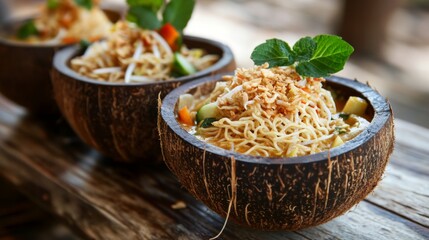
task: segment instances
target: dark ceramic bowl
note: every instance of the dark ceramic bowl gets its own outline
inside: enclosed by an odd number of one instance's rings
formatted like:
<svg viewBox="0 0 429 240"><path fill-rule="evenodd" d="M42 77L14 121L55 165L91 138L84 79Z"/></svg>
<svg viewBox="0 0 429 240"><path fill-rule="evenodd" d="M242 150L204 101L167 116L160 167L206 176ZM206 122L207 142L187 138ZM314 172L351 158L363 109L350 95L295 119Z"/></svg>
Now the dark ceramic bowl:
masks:
<svg viewBox="0 0 429 240"><path fill-rule="evenodd" d="M162 99L169 92L184 83L204 76L226 71L230 71L235 68L235 61L230 48L221 43L201 38L187 36L183 40L188 47L205 49L208 53L221 55L220 60L212 66L193 75L182 77L169 81L130 84L120 83L111 83L93 80L78 74L69 67L70 59L79 54L79 48L72 47L61 50L54 56L53 84L55 98L62 113L74 130L83 141L105 155L117 160L130 162L139 161L153 162L161 159L157 129L157 105L158 93Z"/></svg>
<svg viewBox="0 0 429 240"><path fill-rule="evenodd" d="M5 23L0 26L0 93L12 101L25 108L31 113L37 115L57 115L58 111L53 96L50 78L50 71L52 67L52 60L56 51L66 46L63 44L33 44L7 39L16 32L18 28L24 21L22 20L12 20L9 22ZM104 11L112 22L119 19L120 15L109 9Z"/></svg>
<svg viewBox="0 0 429 240"><path fill-rule="evenodd" d="M370 125L359 135L342 146L333 149L329 152L324 152L307 156L290 158L270 158L245 155L223 149L199 140L184 130L176 120L175 108L180 94L192 93L199 87L203 93L209 93L220 76L215 76L192 82L175 89L164 98L160 111L159 130L165 163L188 191L211 209L224 217L227 215L229 203L233 192L230 186L235 186L235 196L229 218L241 225L264 230L295 230L317 225L328 221L342 214L363 199L375 188L383 173L393 148L394 139L392 110L387 100L368 86L356 81L331 76L325 84L347 96L359 96L370 102L368 112L372 119Z"/></svg>

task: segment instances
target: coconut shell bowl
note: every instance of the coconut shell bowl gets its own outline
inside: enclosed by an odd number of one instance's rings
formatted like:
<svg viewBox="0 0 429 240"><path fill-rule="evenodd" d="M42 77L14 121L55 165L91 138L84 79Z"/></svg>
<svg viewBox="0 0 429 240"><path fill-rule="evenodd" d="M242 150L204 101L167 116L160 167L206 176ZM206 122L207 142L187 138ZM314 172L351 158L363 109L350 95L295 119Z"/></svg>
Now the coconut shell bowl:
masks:
<svg viewBox="0 0 429 240"><path fill-rule="evenodd" d="M157 106L158 97L162 98L169 92L186 82L212 74L233 70L236 66L232 52L229 47L219 42L197 37L185 36L184 43L191 48L200 48L205 50L210 54L216 54L221 57L215 64L194 74L166 81L156 81L144 83L112 83L95 80L79 75L69 67L70 60L81 53L79 47L69 47L58 52L54 58L54 66L52 82L56 101L63 115L79 137L87 144L114 160L129 162L140 162L151 163L162 162L159 140L159 136L157 132Z"/></svg>
<svg viewBox="0 0 429 240"><path fill-rule="evenodd" d="M357 81L336 77L327 78L326 86L338 90L344 97L357 96L366 99L369 104L367 113L370 117L370 124L363 132L343 145L328 151L301 157L285 158L270 158L245 155L217 147L200 140L183 129L176 119L176 107L180 94L192 93L199 89L203 94L207 94L213 89L215 81L219 80L221 76L213 76L184 85L170 92L164 99L160 108L159 125L161 144L165 163L187 190L196 198L200 200L215 212L224 217L229 213L229 219L241 225L262 230L296 230L322 224L344 213L372 192L381 178L393 148L394 138L393 116L389 103L377 92L368 86Z"/></svg>
<svg viewBox="0 0 429 240"><path fill-rule="evenodd" d="M56 51L68 45L60 43L44 44L37 44L11 40L10 37L14 35L19 27L26 21L20 20L11 20L0 25L0 93L7 98L17 104L23 107L33 115L45 116L49 115L58 116L58 110L54 100L50 78L50 73L52 66L52 60ZM103 10L112 22L119 20L120 14L114 11L108 10Z"/></svg>

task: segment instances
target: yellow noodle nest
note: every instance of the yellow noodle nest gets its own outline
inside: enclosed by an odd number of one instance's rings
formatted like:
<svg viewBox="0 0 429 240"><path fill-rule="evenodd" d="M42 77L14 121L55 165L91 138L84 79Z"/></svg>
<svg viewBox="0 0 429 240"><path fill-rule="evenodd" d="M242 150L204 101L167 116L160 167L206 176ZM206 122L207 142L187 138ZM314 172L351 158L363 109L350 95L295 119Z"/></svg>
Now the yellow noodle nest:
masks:
<svg viewBox="0 0 429 240"><path fill-rule="evenodd" d="M80 74L96 80L111 82L141 82L167 80L172 78L173 51L167 43L156 31L144 30L129 22L121 21L113 26L111 34L107 40L95 43L90 46L83 56L77 57L71 61L71 68ZM218 60L219 56L210 54L205 54L203 49L187 49L184 45L179 51L187 60L191 64L199 71L212 65Z"/></svg>
<svg viewBox="0 0 429 240"><path fill-rule="evenodd" d="M217 146L246 154L262 156L284 156L289 157L306 155L324 151L330 148L336 136L336 127L347 129L347 125L342 118L331 119L336 112L335 103L330 92L322 87L323 78L301 78L292 67L282 67L268 68L268 64L247 69L237 69L235 75L225 77L226 84L218 84L217 88L208 98L216 101L222 118L214 122L212 127L204 128L199 128L198 132L203 139Z"/></svg>

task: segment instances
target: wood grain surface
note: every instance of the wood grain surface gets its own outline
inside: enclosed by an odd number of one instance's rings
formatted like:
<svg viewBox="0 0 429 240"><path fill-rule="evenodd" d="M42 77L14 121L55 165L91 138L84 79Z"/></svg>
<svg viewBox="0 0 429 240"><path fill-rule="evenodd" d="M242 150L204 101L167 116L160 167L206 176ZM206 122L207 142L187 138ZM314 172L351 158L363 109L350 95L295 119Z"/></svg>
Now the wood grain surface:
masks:
<svg viewBox="0 0 429 240"><path fill-rule="evenodd" d="M224 219L212 212L204 205L190 196L164 166L144 166L119 164L103 157L98 153L84 145L72 132L62 119L51 123L44 123L27 117L26 113L0 98L0 175L33 200L65 221L77 232L88 239L207 239L216 235L224 223ZM373 193L366 199L343 215L323 225L295 232L264 232L240 227L232 223L228 224L220 239L429 239L429 130L408 123L400 120L396 120L396 133L397 139L394 152L382 181Z"/></svg>

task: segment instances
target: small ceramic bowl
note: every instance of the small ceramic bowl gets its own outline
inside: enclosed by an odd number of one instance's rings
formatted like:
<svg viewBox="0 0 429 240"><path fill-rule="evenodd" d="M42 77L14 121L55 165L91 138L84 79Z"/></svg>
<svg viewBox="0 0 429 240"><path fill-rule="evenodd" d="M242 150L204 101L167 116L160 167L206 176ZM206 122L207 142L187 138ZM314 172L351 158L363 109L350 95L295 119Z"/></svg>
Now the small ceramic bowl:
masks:
<svg viewBox="0 0 429 240"><path fill-rule="evenodd" d="M66 46L63 44L34 44L12 40L8 39L14 34L24 21L22 20L13 20L3 23L0 27L0 93L10 100L27 109L31 114L44 116L49 115L58 115L58 110L53 97L50 76L53 57L56 51ZM110 10L104 10L106 14L113 23L120 18L120 14Z"/></svg>
<svg viewBox="0 0 429 240"><path fill-rule="evenodd" d="M111 83L91 79L80 75L69 67L69 63L72 58L80 54L78 47L69 47L58 52L54 58L54 67L52 80L55 98L62 113L74 130L83 141L103 154L116 160L130 162L140 161L153 162L161 159L157 129L157 102L159 93L161 98L169 92L184 83L205 76L221 72L230 71L236 67L233 55L229 47L219 42L201 38L186 36L184 40L187 47L204 49L211 54L216 54L222 57L213 65L195 74L178 78L168 81L141 83Z"/></svg>
<svg viewBox="0 0 429 240"><path fill-rule="evenodd" d="M187 190L211 209L224 217L226 217L231 197L235 194L229 218L241 225L264 230L295 230L317 225L328 221L342 214L363 199L375 188L383 173L393 148L394 138L392 109L386 99L368 86L359 82L337 77L329 77L326 84L346 97L353 95L366 99L369 103L368 113L372 118L369 126L359 135L342 146L329 151L301 157L287 158L270 158L245 155L223 149L199 140L181 127L176 118L176 107L179 96L185 93L192 93L199 88L203 94L209 94L220 76L214 76L195 81L175 89L164 98L160 111L159 131L165 163Z"/></svg>

